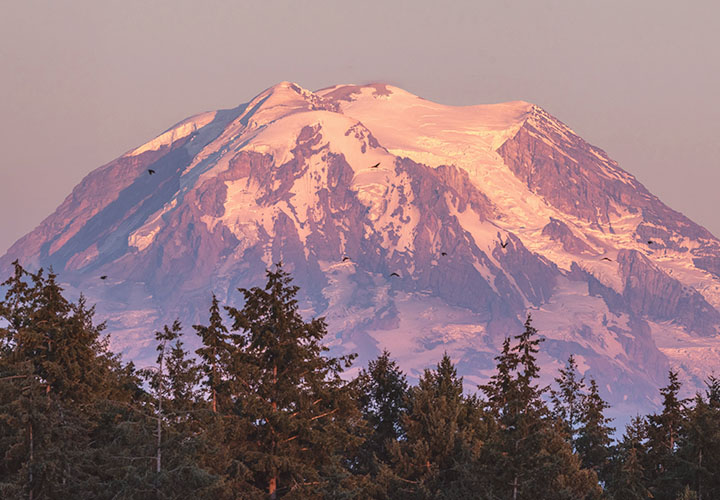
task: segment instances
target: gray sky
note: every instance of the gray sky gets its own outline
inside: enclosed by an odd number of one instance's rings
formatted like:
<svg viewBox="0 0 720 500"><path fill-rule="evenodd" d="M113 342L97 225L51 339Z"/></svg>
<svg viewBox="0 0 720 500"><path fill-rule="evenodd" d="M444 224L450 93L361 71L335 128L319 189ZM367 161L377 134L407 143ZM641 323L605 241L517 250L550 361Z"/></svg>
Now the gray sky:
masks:
<svg viewBox="0 0 720 500"><path fill-rule="evenodd" d="M538 103L590 142L604 149L664 201L720 236L720 138L720 28L720 7L716 1L574 0L480 1L296 1L78 0L72 1L0 0L0 253L50 214L88 172L141 144L183 118L202 111L235 106L277 82L288 79L312 90L338 83L388 82L433 101L450 104L478 104L520 99Z"/></svg>

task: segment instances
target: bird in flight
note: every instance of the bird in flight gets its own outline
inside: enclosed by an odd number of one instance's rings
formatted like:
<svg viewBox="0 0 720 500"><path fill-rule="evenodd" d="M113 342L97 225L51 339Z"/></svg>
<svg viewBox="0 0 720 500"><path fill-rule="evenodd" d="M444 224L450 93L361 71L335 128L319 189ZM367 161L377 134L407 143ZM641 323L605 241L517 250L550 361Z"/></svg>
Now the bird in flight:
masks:
<svg viewBox="0 0 720 500"><path fill-rule="evenodd" d="M389 275L392 277L400 277L398 273L394 272Z"/></svg>
<svg viewBox="0 0 720 500"><path fill-rule="evenodd" d="M604 257L600 260L608 261L612 261L612 260L606 257Z"/></svg>
<svg viewBox="0 0 720 500"><path fill-rule="evenodd" d="M103 275L99 278L102 280L106 280L107 279L107 275Z"/></svg>
<svg viewBox="0 0 720 500"><path fill-rule="evenodd" d="M342 260L342 262L348 261L351 259L347 256L344 256Z"/></svg>
<svg viewBox="0 0 720 500"><path fill-rule="evenodd" d="M155 174L155 170L151 169L148 169L149 176L150 175L151 175Z"/></svg>
<svg viewBox="0 0 720 500"><path fill-rule="evenodd" d="M447 256L447 253L445 252L441 252L441 256Z"/></svg>
<svg viewBox="0 0 720 500"><path fill-rule="evenodd" d="M371 168L378 168L380 164L379 161L378 163L370 167Z"/></svg>
<svg viewBox="0 0 720 500"><path fill-rule="evenodd" d="M506 248L506 247L508 244L509 240L507 240L507 241L503 243L501 239L500 243L502 248Z"/></svg>
<svg viewBox="0 0 720 500"><path fill-rule="evenodd" d="M649 245L651 245L655 243L651 240L648 240L647 243Z"/></svg>

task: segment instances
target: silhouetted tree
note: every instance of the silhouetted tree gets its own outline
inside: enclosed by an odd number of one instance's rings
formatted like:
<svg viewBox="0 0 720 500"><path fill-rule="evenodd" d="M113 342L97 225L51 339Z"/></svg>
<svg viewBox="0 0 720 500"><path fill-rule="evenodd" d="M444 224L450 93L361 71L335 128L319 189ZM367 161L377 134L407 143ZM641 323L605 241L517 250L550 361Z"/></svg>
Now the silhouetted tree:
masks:
<svg viewBox="0 0 720 500"><path fill-rule="evenodd" d="M264 288L240 289L246 302L241 310L230 306L226 309L233 320L234 339L236 344L228 374L236 380L235 410L244 421L245 441L240 450L242 462L252 478L249 482L251 489L242 493L249 497L290 498L318 498L323 491L338 491L349 478L345 458L360 443L350 429L361 417L345 381L340 376L344 369L350 366L351 357L335 358L326 356L327 348L320 343L326 333L326 325L322 317L305 322L299 314L296 297L298 287L291 285L291 277L278 265L274 271L267 271L267 283Z"/></svg>
<svg viewBox="0 0 720 500"><path fill-rule="evenodd" d="M361 371L357 379L358 403L368 427L368 434L361 451L364 470L372 469L373 473L377 473L378 462L387 462L389 457L387 448L389 444L403 437L402 418L408 411L408 393L409 389L406 377L394 361L390 359L389 351L383 351L378 358L369 362L368 368Z"/></svg>
<svg viewBox="0 0 720 500"><path fill-rule="evenodd" d="M582 467L593 470L604 484L608 480L612 440L611 436L615 429L609 425L612 419L605 417L604 412L610 407L600 396L596 381L591 378L589 393L582 397L580 412L580 426L577 433L576 446L577 452L581 458Z"/></svg>
<svg viewBox="0 0 720 500"><path fill-rule="evenodd" d="M554 379L559 389L550 389L553 416L563 423L573 450L576 450L576 441L578 429L581 424L583 399L585 387L584 378L579 376L577 364L573 355L568 358L565 368L560 369L560 376Z"/></svg>
<svg viewBox="0 0 720 500"><path fill-rule="evenodd" d="M540 371L536 358L540 341L528 315L524 331L516 337L517 344L511 348L509 339L505 340L501 354L497 358L496 373L486 385L480 386L487 399L486 405L496 422L497 429L489 438L485 446L484 473L490 481L489 497L510 498L541 498L549 492L553 492L554 498L583 499L600 497L601 492L596 475L591 471L581 469L579 457L575 456L566 440L566 432L556 422L541 397L544 390L535 383Z"/></svg>
<svg viewBox="0 0 720 500"><path fill-rule="evenodd" d="M665 500L674 500L676 496L681 490L683 486L680 476L680 464L676 454L679 435L684 424L684 403L678 396L681 385L678 379L678 372L670 370L668 385L660 390L663 397L663 406L661 414L653 414L648 417L648 439L647 443L648 469L650 481L650 490L656 499Z"/></svg>

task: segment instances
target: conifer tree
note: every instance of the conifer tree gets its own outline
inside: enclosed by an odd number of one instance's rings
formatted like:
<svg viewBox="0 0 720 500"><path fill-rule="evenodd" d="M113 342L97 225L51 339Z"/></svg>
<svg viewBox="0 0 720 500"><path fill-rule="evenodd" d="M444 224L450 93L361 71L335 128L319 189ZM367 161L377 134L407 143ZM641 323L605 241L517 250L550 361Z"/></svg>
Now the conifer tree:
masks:
<svg viewBox="0 0 720 500"><path fill-rule="evenodd" d="M568 439L575 451L576 449L576 441L578 429L581 424L582 405L585 387L584 378L579 376L577 364L573 355L569 355L565 368L560 369L560 376L554 379L559 388L559 390L550 389L553 416L563 423L567 433Z"/></svg>
<svg viewBox="0 0 720 500"><path fill-rule="evenodd" d="M351 432L352 423L360 421L360 414L340 374L350 365L351 357L335 358L326 356L327 348L320 343L326 332L326 325L322 317L305 322L299 314L296 296L298 288L292 285L290 276L278 265L274 271L267 270L267 283L264 288L240 289L246 302L241 310L229 306L227 310L233 321L235 347L228 375L236 380L235 411L241 415L245 441L238 446L237 461L245 470L250 488L242 492L249 498L316 498L324 491L339 490L347 476L346 458L360 442Z"/></svg>
<svg viewBox="0 0 720 500"><path fill-rule="evenodd" d="M480 482L474 468L484 437L484 425L480 406L476 398L463 396L463 383L449 357L445 354L435 370L425 370L417 386L410 389L409 412L401 417L405 440L393 443L392 451L394 472L397 478L393 487L394 491L401 491L404 498L461 498L478 487Z"/></svg>
<svg viewBox="0 0 720 500"><path fill-rule="evenodd" d="M706 382L707 388L704 395L698 393L695 398L693 407L687 410L684 428L679 440L678 454L683 465L683 483L693 489L696 493L698 500L720 498L720 380L712 375Z"/></svg>
<svg viewBox="0 0 720 500"><path fill-rule="evenodd" d="M605 417L604 412L610 407L600 396L596 381L591 378L589 393L582 397L580 412L580 425L576 442L577 452L581 458L582 467L595 471L601 481L605 484L609 471L609 462L612 452L611 448L612 440L611 436L615 428L608 426L612 419Z"/></svg>
<svg viewBox="0 0 720 500"><path fill-rule="evenodd" d="M362 446L360 459L365 469L377 469L379 463L388 461L388 445L402 437L402 416L407 413L408 384L406 377L395 361L390 359L390 354L386 349L378 358L369 362L367 370L363 369L357 378L358 403L368 427L368 435Z"/></svg>
<svg viewBox="0 0 720 500"><path fill-rule="evenodd" d="M4 450L0 472L0 496L32 498L102 498L109 480L108 472L112 467L111 459L104 449L108 442L108 426L102 425L104 417L114 423L118 404L124 404L137 389L132 367L122 367L117 358L108 352L106 339L100 336L104 325L93 325L93 309L87 307L82 297L74 304L65 298L53 272L28 273L15 261L13 276L3 283L7 290L4 300L0 301L0 323L6 323L0 330L0 423L0 449Z"/></svg>
<svg viewBox="0 0 720 500"><path fill-rule="evenodd" d="M222 386L226 378L223 369L227 364L231 346L229 342L230 335L222 320L219 303L215 295L213 293L210 309L209 326L195 325L193 327L202 340L203 346L196 351L202 361L202 365L206 377L204 382L210 394L211 408L215 414L218 410L217 405L218 391L222 392Z"/></svg>
<svg viewBox="0 0 720 500"><path fill-rule="evenodd" d="M648 488L649 482L648 473L645 466L647 459L647 422L638 415L627 426L622 440L617 446L611 461L611 472L605 487L614 499L644 500L654 497Z"/></svg>
<svg viewBox="0 0 720 500"><path fill-rule="evenodd" d="M539 368L536 361L540 340L528 315L524 331L516 337L517 344L511 348L509 339L505 340L501 354L497 358L496 373L486 385L480 386L487 399L486 405L496 421L497 430L491 435L485 447L484 472L491 480L489 497L509 498L515 500L522 498L541 498L549 492L553 492L554 498L597 498L601 493L596 476L592 471L582 470L577 456L573 454L563 429L558 426L541 397L545 389L539 388L535 381L539 376Z"/></svg>
<svg viewBox="0 0 720 500"><path fill-rule="evenodd" d="M678 372L670 370L668 385L660 390L663 397L663 408L661 413L648 416L648 471L650 479L650 489L655 498L673 500L683 486L680 476L680 464L676 454L679 435L684 424L684 402L677 397L681 386L678 377Z"/></svg>
<svg viewBox="0 0 720 500"><path fill-rule="evenodd" d="M179 321L175 321L170 327L164 326L163 330L156 332L157 349L158 353L156 370L146 372L154 393L155 440L154 453L155 457L153 481L155 498L161 499L197 497L207 491L215 480L213 476L199 466L199 454L204 451L203 435L200 431L196 414L201 408L197 391L201 376L200 368L184 349L181 339L182 333ZM146 492L145 498L152 498Z"/></svg>

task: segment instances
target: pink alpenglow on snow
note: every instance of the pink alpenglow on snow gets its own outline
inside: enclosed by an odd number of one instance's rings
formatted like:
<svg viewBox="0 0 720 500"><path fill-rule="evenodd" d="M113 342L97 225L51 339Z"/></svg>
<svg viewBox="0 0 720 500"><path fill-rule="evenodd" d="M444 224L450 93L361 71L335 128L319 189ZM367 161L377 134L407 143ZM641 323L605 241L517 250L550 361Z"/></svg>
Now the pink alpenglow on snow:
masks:
<svg viewBox="0 0 720 500"><path fill-rule="evenodd" d="M358 367L387 348L411 377L449 353L470 385L486 381L503 338L519 333L528 311L544 338L541 361L547 381L572 353L584 373L599 380L603 395L621 412L644 411L651 407L670 367L678 368L692 389L720 363L720 242L703 228L661 202L600 149L589 144L545 110L524 101L461 107L436 104L389 85L341 85L313 92L284 81L236 108L195 115L88 175L41 225L18 241L0 261L0 269L6 276L14 259L31 268L52 265L67 289L84 292L108 325L114 348L141 362L154 356L152 331L179 316L187 327L204 319L212 293L234 305L241 299L235 289L262 284L265 267L282 260L301 288L302 310L308 316L326 316L331 334L327 344L337 352L359 352Z"/></svg>

